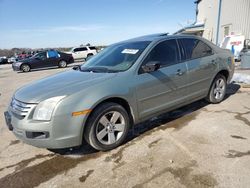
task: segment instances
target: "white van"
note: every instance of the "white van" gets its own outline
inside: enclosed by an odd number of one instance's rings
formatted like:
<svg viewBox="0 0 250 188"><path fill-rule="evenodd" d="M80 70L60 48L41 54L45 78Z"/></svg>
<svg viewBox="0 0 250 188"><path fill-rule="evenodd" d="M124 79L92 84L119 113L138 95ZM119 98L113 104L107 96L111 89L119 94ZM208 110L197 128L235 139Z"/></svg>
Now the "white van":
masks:
<svg viewBox="0 0 250 188"><path fill-rule="evenodd" d="M243 35L230 35L225 37L220 45L221 48L228 49L231 51L232 51L232 46L234 46L234 54L235 60L240 60L240 53L244 46L244 42L245 38Z"/></svg>

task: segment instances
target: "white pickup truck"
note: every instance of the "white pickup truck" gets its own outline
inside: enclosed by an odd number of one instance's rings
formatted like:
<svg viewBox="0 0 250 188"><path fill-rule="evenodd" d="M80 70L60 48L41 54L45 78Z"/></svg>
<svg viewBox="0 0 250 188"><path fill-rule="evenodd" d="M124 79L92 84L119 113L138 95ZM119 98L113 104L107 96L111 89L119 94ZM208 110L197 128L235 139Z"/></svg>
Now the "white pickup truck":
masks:
<svg viewBox="0 0 250 188"><path fill-rule="evenodd" d="M75 47L73 48L68 52L66 52L72 54L72 55L75 61L76 60L82 60L94 55L97 54L97 50L96 47L92 46L83 46L79 47Z"/></svg>

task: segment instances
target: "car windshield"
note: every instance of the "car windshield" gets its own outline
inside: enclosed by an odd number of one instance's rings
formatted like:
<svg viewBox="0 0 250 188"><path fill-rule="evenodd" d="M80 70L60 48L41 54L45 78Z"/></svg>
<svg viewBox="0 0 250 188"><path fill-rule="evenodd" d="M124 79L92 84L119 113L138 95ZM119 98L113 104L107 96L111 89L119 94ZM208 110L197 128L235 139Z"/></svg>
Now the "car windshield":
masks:
<svg viewBox="0 0 250 188"><path fill-rule="evenodd" d="M116 72L125 71L129 69L135 62L141 54L149 44L151 42L147 41L142 41L138 42L129 42L121 43L110 46L106 48L98 54L93 57L80 67L81 72L82 71L105 72Z"/></svg>

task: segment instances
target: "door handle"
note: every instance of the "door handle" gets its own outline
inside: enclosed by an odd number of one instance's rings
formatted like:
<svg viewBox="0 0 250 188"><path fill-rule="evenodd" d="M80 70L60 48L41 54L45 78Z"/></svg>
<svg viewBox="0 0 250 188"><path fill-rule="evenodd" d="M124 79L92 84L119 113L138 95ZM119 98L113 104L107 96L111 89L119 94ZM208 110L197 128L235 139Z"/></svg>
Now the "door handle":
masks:
<svg viewBox="0 0 250 188"><path fill-rule="evenodd" d="M181 76L185 73L180 70L182 69L178 69L176 73L176 75Z"/></svg>

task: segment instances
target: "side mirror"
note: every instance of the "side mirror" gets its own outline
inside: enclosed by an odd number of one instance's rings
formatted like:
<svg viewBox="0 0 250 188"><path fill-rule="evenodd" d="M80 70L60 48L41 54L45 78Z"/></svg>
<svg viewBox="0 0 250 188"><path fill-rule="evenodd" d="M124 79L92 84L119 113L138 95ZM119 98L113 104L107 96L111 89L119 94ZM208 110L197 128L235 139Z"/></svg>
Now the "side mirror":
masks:
<svg viewBox="0 0 250 188"><path fill-rule="evenodd" d="M154 72L155 71L159 69L160 67L160 63L158 62L148 62L147 64L142 66L142 70L146 73Z"/></svg>

